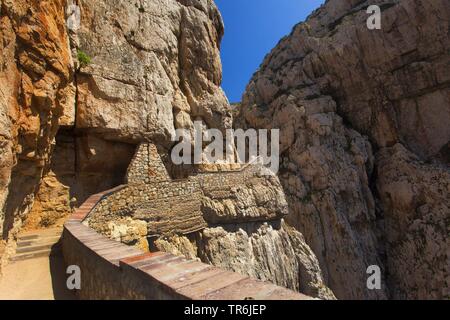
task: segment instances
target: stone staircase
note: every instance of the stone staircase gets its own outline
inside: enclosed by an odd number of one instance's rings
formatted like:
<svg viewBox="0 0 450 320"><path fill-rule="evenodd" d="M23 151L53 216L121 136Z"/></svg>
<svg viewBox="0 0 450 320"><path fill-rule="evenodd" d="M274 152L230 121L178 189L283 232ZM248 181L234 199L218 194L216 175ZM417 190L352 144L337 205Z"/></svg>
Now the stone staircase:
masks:
<svg viewBox="0 0 450 320"><path fill-rule="evenodd" d="M15 255L11 257L11 261L18 261L36 258L41 257L48 257L60 253L61 251L60 241L62 232L62 228L54 228L52 229L48 229L35 231L25 232L19 234L17 242L17 246Z"/></svg>

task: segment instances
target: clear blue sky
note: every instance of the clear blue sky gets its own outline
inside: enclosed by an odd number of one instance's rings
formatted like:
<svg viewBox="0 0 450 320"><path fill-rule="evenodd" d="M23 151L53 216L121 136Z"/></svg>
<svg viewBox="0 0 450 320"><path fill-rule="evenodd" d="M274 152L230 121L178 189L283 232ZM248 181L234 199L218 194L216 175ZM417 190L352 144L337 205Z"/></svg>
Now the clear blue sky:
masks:
<svg viewBox="0 0 450 320"><path fill-rule="evenodd" d="M322 4L325 0L214 0L221 12L225 25L225 35L222 41L221 52L223 68L223 82L222 86L231 102L239 102L246 87L251 77L262 62L264 57L278 42L284 36L289 34L295 24L304 20L311 12Z"/></svg>

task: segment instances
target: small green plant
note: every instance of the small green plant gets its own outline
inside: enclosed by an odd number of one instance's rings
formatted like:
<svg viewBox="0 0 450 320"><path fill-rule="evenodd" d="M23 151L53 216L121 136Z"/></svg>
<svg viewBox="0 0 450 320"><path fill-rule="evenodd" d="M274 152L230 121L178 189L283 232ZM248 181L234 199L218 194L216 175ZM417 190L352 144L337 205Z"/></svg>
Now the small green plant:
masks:
<svg viewBox="0 0 450 320"><path fill-rule="evenodd" d="M91 63L91 57L85 53L85 52L81 50L77 50L77 56L80 68L85 67Z"/></svg>

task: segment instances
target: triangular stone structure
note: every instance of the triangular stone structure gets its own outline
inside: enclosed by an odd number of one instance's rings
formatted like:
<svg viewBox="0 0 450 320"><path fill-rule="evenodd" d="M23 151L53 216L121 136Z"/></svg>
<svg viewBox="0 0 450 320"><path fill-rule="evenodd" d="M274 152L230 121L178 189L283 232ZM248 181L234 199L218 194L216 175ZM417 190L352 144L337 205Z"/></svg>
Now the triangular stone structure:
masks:
<svg viewBox="0 0 450 320"><path fill-rule="evenodd" d="M151 143L146 142L139 145L128 169L127 174L127 184L146 184L166 181L170 181L171 179L155 145Z"/></svg>

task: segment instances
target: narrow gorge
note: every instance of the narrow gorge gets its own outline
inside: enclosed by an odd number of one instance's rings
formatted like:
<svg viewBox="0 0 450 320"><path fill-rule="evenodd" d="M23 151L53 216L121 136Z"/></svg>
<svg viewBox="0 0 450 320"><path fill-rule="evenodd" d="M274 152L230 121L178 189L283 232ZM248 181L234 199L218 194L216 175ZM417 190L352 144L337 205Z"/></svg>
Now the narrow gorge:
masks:
<svg viewBox="0 0 450 320"><path fill-rule="evenodd" d="M102 198L83 223L109 238L147 252L164 251L265 281L321 299L450 299L449 241L450 225L450 49L448 0L423 1L419 0L329 0L298 25L267 56L250 81L240 103L231 105L222 89L221 41L226 28L214 0L40 0L0 0L0 229L2 236L0 247L0 271L14 252L18 232L64 225L65 220L92 195L119 186L114 193ZM199 166L176 166L169 158L178 128L194 132L194 122L201 122L203 129L280 129L280 169L277 175L267 174L260 165L207 164ZM382 30L368 30L366 7L375 4L382 8ZM383 277L380 291L367 288L368 266L380 266ZM80 8L80 25L73 27L66 23L74 7Z"/></svg>

